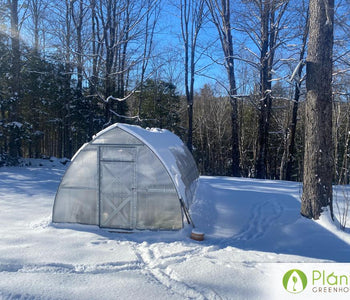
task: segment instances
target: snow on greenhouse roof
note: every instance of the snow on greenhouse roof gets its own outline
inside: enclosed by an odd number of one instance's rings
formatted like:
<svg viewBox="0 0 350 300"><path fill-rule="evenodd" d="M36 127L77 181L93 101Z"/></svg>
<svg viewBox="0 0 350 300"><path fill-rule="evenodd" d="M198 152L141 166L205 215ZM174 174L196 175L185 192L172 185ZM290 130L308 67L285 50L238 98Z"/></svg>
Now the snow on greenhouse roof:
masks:
<svg viewBox="0 0 350 300"><path fill-rule="evenodd" d="M179 196L187 202L192 200L186 194L186 186L188 190L191 184L199 177L197 167L193 159L192 155L179 137L166 129L150 128L145 129L139 126L119 123L115 123L96 134L93 138L94 143L98 143L98 139L108 132L116 128L119 128L135 137L150 148L160 160L174 181Z"/></svg>

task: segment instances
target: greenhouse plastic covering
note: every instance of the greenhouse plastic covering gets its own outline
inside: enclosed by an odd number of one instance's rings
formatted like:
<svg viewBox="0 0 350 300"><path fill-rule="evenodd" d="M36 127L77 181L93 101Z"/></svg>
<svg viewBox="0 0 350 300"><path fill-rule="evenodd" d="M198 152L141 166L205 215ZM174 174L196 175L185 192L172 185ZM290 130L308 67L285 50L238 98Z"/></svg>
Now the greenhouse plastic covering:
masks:
<svg viewBox="0 0 350 300"><path fill-rule="evenodd" d="M183 227L183 216L179 199L183 199L188 208L193 199L198 177L198 170L191 154L177 136L166 130L152 129L146 130L141 127L117 123L107 128L96 135L91 142L83 145L73 158L62 180L56 195L53 211L53 222L76 223L95 225L108 228L135 229L179 229Z"/></svg>

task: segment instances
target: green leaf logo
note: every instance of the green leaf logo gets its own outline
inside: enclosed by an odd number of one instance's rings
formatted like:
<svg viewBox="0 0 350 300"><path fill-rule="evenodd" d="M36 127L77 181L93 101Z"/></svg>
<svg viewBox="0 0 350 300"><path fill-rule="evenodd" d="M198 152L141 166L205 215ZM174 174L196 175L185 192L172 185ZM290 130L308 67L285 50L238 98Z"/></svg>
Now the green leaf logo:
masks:
<svg viewBox="0 0 350 300"><path fill-rule="evenodd" d="M295 294L302 292L306 287L307 285L307 278L304 272L301 271L297 269L292 269L285 273L283 277L283 285L286 291Z"/></svg>

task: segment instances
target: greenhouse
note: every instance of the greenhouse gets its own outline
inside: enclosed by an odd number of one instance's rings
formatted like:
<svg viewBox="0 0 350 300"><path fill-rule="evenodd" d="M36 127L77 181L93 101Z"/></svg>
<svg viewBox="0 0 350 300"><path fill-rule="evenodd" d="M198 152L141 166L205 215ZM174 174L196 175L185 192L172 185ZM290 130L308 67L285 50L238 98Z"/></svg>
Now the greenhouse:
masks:
<svg viewBox="0 0 350 300"><path fill-rule="evenodd" d="M144 129L138 126L117 123L110 126L99 133L88 143L84 144L72 159L71 163L62 179L55 198L52 218L55 223L76 223L94 225L106 228L131 229L174 230L183 228L183 217L193 200L199 174L193 157L179 137L167 130L153 129Z"/></svg>

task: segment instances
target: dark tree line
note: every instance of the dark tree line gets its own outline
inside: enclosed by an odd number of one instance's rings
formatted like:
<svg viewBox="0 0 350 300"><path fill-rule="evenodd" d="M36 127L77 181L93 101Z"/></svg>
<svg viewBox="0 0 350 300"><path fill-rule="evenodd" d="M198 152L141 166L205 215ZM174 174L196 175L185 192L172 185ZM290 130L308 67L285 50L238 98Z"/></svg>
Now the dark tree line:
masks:
<svg viewBox="0 0 350 300"><path fill-rule="evenodd" d="M307 92L305 77L309 35L309 1L283 0L215 0L182 1L178 2L154 0L64 0L53 3L47 0L0 0L0 9L0 138L1 164L16 164L20 157L58 156L70 158L81 145L90 140L95 133L114 122L126 122L134 124L167 128L179 135L193 152L202 174L245 176L302 181L304 172L305 127L309 122L308 108L305 101ZM349 91L349 1L339 0L334 11L334 37L332 93L334 150L334 180L348 181L349 127L348 109ZM170 28L164 25L171 14L172 19Z"/></svg>

